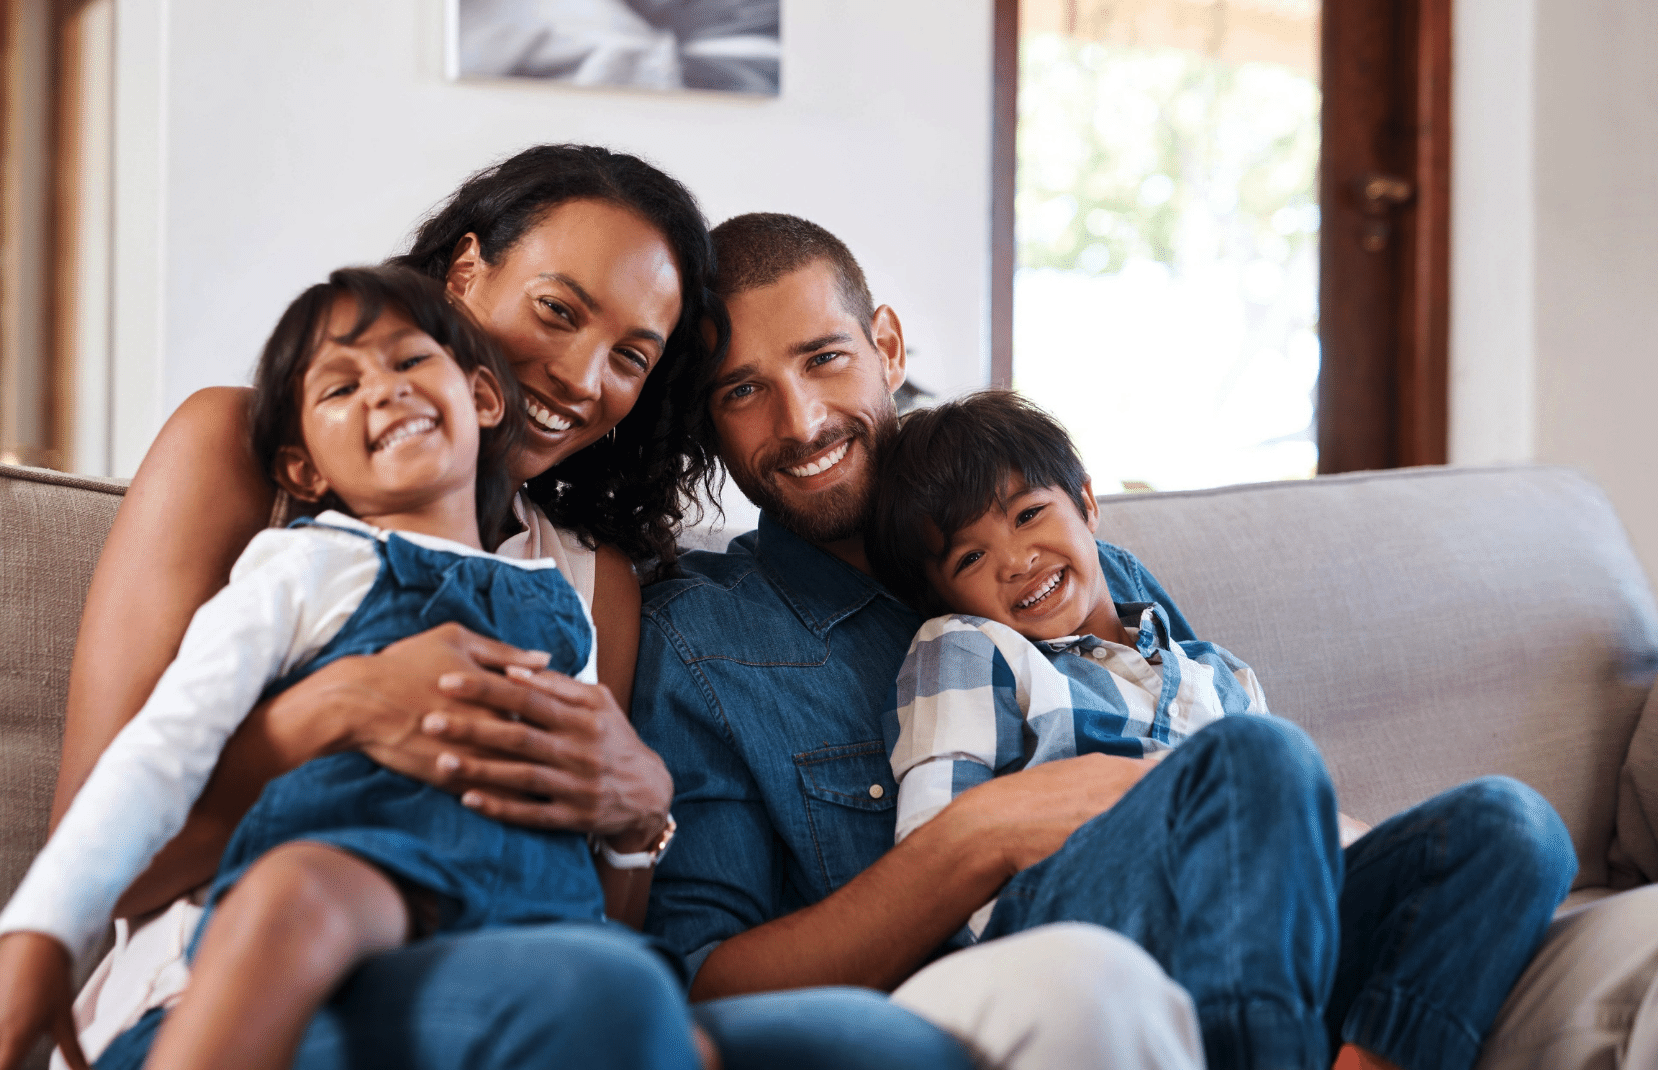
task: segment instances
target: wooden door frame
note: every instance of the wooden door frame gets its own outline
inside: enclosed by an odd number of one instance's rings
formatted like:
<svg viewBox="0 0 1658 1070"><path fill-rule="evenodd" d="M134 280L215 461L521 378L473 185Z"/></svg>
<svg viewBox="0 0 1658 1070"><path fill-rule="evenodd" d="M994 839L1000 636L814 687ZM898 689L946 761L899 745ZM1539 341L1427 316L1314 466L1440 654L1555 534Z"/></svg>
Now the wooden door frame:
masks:
<svg viewBox="0 0 1658 1070"><path fill-rule="evenodd" d="M1340 316L1350 263L1373 254L1363 250L1363 225L1374 222L1352 198L1351 176L1321 164L1321 336L1326 357L1319 379L1319 472L1445 463L1448 458L1448 371L1452 36L1450 0L1403 0L1400 33L1399 93L1409 106L1391 129L1405 158L1414 195L1387 220L1397 238L1390 253L1396 266L1397 312L1389 315L1393 357L1384 367L1364 369L1343 362L1344 342L1338 333L1358 326ZM1014 203L1017 176L1018 0L993 0L990 235L990 383L1012 384L1013 278L1016 261ZM1321 28L1325 86L1334 86L1342 68L1332 62L1356 28L1340 20L1343 6L1328 0ZM1325 146L1346 145L1350 116L1327 98L1322 122Z"/></svg>
<svg viewBox="0 0 1658 1070"><path fill-rule="evenodd" d="M1356 3L1327 3L1322 29L1324 105L1320 183L1320 334L1325 359L1319 385L1319 472L1334 472L1445 463L1448 458L1448 366L1451 124L1451 0ZM1367 201L1363 191L1369 178L1405 180L1395 205ZM1374 95L1375 86L1386 84L1386 100Z"/></svg>
<svg viewBox="0 0 1658 1070"><path fill-rule="evenodd" d="M81 102L78 97L80 30L77 17L89 0L42 0L35 16L43 19L44 40L21 40L12 33L21 24L23 0L0 0L0 49L11 63L40 65L46 84L45 98L10 99L7 86L0 82L0 155L7 161L0 177L28 166L44 166L47 176L43 198L26 202L5 200L0 222L8 231L22 231L24 217L39 225L39 240L6 250L13 278L23 264L31 265L44 279L43 290L27 303L9 278L0 280L0 320L5 320L11 344L25 334L16 324L25 319L38 325L39 351L26 352L9 343L0 357L0 378L8 393L0 419L0 451L22 463L68 470L73 466L76 372L74 314L79 284L73 254L77 233L74 215L82 163L75 149ZM38 165L12 156L25 151L9 140L14 127L29 121L46 132L38 149L45 157ZM26 437L18 431L27 408L38 431ZM34 389L22 390L24 363L29 362Z"/></svg>

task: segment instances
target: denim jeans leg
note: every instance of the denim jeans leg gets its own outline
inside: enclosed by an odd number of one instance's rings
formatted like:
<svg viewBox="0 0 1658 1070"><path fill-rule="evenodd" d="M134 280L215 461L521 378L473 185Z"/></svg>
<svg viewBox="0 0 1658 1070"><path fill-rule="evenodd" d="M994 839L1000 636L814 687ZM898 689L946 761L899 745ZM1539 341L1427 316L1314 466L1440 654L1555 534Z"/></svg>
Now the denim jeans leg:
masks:
<svg viewBox="0 0 1658 1070"><path fill-rule="evenodd" d="M720 1049L723 1070L973 1070L974 1063L966 1049L949 1034L873 990L847 987L824 987L726 998L693 1005L693 1016Z"/></svg>
<svg viewBox="0 0 1658 1070"><path fill-rule="evenodd" d="M1328 1068L1328 1049L1322 1014L1334 976L1337 956L1337 895L1342 873L1333 788L1315 747L1299 728L1272 717L1240 716L1223 719L1195 734L1108 811L1081 827L1056 854L1016 876L1005 888L983 938L987 939L1058 921L1086 921L1112 928L1139 943L1190 993L1197 1011L1210 1068Z"/></svg>
<svg viewBox="0 0 1658 1070"><path fill-rule="evenodd" d="M1450 790L1384 822L1346 850L1346 881L1340 901L1342 948L1326 1019L1332 1040L1358 1044L1408 1070L1468 1070L1509 991L1537 949L1576 872L1576 856L1566 828L1552 807L1532 789L1507 777L1487 777Z"/></svg>
<svg viewBox="0 0 1658 1070"><path fill-rule="evenodd" d="M621 926L570 923L509 927L435 936L368 960L318 1013L304 1035L293 1066L298 1070L527 1070L538 1067L579 1067L606 1070L695 1070L700 1065L691 1040L689 1011L679 981L661 957ZM115 1040L97 1061L97 1070L138 1070L164 1016L157 1010Z"/></svg>

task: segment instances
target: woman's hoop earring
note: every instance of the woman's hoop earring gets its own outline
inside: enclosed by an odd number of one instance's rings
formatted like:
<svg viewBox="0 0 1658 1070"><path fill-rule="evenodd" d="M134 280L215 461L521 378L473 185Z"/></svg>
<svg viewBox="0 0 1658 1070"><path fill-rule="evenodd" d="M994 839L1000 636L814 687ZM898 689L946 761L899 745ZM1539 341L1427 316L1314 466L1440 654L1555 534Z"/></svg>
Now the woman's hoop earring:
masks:
<svg viewBox="0 0 1658 1070"><path fill-rule="evenodd" d="M604 437L613 444L616 440L616 428L613 426L606 434Z"/></svg>

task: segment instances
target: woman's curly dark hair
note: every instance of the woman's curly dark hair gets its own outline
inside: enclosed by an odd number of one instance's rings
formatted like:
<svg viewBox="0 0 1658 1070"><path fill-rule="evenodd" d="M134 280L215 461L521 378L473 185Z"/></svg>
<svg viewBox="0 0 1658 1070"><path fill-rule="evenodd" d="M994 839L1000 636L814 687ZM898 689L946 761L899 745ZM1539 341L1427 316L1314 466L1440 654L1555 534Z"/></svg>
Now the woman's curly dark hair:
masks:
<svg viewBox="0 0 1658 1070"><path fill-rule="evenodd" d="M577 533L588 547L611 544L641 565L646 582L673 572L677 555L675 541L689 508L697 508L699 490L717 493L718 465L694 428L704 422L705 393L730 338L723 305L711 292L715 258L705 218L692 195L681 183L635 156L586 145L544 145L531 148L469 177L441 207L420 225L408 252L391 260L443 281L457 247L467 234L476 234L484 261L496 264L552 207L576 199L600 200L634 212L660 232L675 255L681 282L682 310L658 364L646 380L635 406L610 434L528 481L528 494L556 525ZM703 340L705 325L713 328L713 348Z"/></svg>

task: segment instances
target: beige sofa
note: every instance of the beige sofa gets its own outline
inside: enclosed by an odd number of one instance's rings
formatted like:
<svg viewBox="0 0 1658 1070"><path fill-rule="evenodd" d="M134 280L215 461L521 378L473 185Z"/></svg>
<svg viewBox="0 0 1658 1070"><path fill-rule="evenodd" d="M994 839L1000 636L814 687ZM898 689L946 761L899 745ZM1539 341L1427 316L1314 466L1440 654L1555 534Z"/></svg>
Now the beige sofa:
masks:
<svg viewBox="0 0 1658 1070"><path fill-rule="evenodd" d="M1647 797L1646 771L1658 774L1658 732L1635 734L1658 671L1658 620L1650 587L1606 498L1584 477L1563 468L1521 467L1479 470L1419 469L1193 492L1103 498L1101 536L1133 549L1162 581L1203 636L1223 644L1256 667L1273 710L1306 726L1322 748L1348 812L1371 823L1476 774L1505 773L1533 785L1554 803L1571 829L1581 863L1573 905L1658 877L1658 851L1647 815L1658 817L1658 791ZM0 897L9 895L44 836L76 624L93 565L123 491L120 483L0 466ZM691 532L687 543L716 542L712 533ZM1624 769L1633 737L1640 760Z"/></svg>

